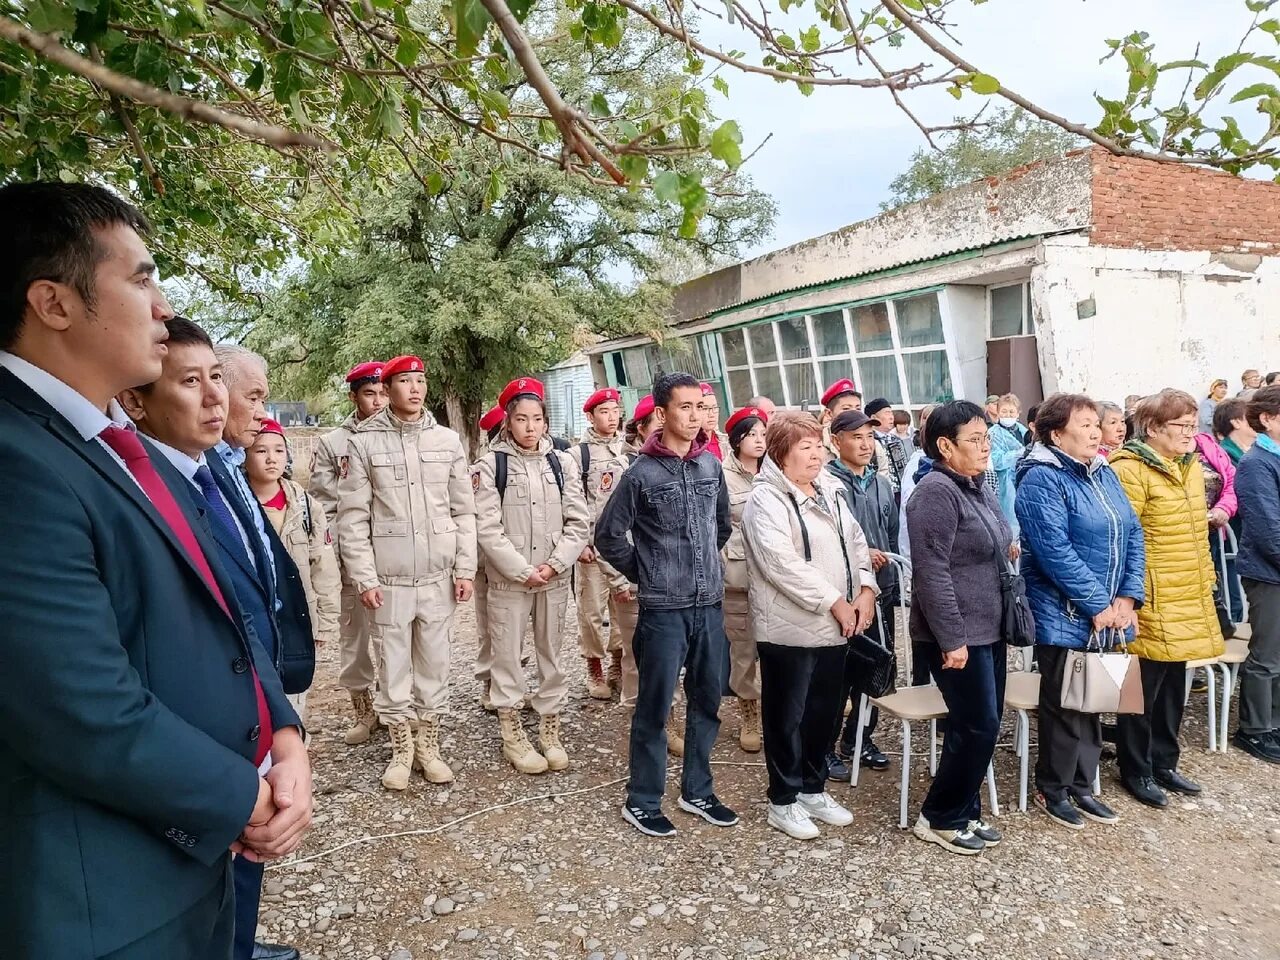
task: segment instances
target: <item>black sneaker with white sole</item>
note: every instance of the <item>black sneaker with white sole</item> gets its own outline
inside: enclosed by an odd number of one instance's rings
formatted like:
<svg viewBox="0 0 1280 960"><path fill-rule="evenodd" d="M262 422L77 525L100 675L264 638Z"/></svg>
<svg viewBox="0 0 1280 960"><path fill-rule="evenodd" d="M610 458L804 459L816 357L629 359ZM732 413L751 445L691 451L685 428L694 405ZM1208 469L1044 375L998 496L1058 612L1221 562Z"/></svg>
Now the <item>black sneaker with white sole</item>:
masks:
<svg viewBox="0 0 1280 960"><path fill-rule="evenodd" d="M1036 804L1045 810L1052 820L1067 828L1079 830L1085 828L1085 823L1079 812L1066 796L1056 799L1047 798L1044 794L1037 792L1035 800Z"/></svg>
<svg viewBox="0 0 1280 960"><path fill-rule="evenodd" d="M676 829L670 820L659 810L643 810L639 808L624 805L622 809L623 819L645 835L655 837L667 837L675 835Z"/></svg>
<svg viewBox="0 0 1280 960"><path fill-rule="evenodd" d="M679 807L683 810L701 817L709 823L718 827L729 827L735 825L740 821L738 815L719 801L714 794L705 798L691 799L681 796L678 801Z"/></svg>
<svg viewBox="0 0 1280 960"><path fill-rule="evenodd" d="M968 822L968 830L984 842L989 847L993 847L999 844L1003 838L1001 833L995 828L984 820L979 819Z"/></svg>

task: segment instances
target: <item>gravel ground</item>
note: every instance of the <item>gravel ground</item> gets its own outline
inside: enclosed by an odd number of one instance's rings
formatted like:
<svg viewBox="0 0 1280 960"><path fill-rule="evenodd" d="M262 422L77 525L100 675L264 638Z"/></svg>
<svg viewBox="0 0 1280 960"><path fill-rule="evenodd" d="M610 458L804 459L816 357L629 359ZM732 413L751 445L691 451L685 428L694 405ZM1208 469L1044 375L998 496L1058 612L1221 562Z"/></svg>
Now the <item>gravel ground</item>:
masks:
<svg viewBox="0 0 1280 960"><path fill-rule="evenodd" d="M449 790L431 786L417 774L404 794L387 793L378 781L390 749L383 731L358 748L343 745L348 700L336 685L336 649L323 650L308 709L317 796L315 826L296 859L266 873L260 938L297 945L305 957L408 960L432 957L621 960L648 958L1026 958L1275 958L1280 956L1280 772L1235 750L1226 755L1206 753L1205 698L1193 696L1184 733L1184 772L1203 783L1206 795L1194 801L1177 798L1165 812L1147 810L1119 791L1113 762L1104 768L1103 796L1123 815L1121 824L1068 831L1035 810L1016 813L1017 763L1010 748L1011 719L996 762L1005 842L977 858L954 857L897 829L898 759L889 773L865 773L858 789L833 784L832 793L856 813L854 826L824 829L818 841L797 842L765 826L764 766L736 748L736 710L729 703L715 756L718 795L743 817L738 828L719 830L675 809L678 776L670 776L667 809L680 833L668 841L643 838L620 820L628 715L616 704L586 699L580 660L569 655L575 687L563 724L572 767L564 773L522 778L501 759L496 720L480 709L471 672L476 641L470 607L461 615L455 644L452 714L446 721L444 751L458 778ZM928 771L922 762L912 774L912 818L927 786ZM878 740L887 753L900 749L897 734L886 729Z"/></svg>

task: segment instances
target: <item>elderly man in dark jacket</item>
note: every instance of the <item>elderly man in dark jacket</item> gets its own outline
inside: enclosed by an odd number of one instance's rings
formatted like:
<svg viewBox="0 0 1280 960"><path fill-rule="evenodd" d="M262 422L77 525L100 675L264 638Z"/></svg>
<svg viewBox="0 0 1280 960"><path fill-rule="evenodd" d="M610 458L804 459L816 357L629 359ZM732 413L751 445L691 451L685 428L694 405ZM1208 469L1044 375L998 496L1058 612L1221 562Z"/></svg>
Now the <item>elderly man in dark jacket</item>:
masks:
<svg viewBox="0 0 1280 960"><path fill-rule="evenodd" d="M900 600L899 568L884 555L898 552L899 511L892 484L875 468L876 444L875 422L861 411L848 411L837 416L831 426L831 439L839 457L827 465L827 470L841 481L846 497L867 541L880 590L876 619L866 632L874 639L883 639L892 650L895 642L894 605ZM858 713L856 700L854 708L844 723L843 734L828 760L829 779L848 780L857 730ZM869 722L864 733L859 761L862 766L874 770L886 770L890 764L888 757L870 739L878 723L878 709L872 708ZM854 676L846 671L844 696L857 695ZM838 721L834 737L840 733Z"/></svg>

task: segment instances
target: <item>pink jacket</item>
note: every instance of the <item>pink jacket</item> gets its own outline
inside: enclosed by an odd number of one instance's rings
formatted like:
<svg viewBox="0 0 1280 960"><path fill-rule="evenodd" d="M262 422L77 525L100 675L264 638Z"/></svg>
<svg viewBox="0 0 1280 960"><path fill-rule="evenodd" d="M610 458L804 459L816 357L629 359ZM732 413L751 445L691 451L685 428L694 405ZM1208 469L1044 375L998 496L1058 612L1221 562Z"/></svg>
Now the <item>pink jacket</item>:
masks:
<svg viewBox="0 0 1280 960"><path fill-rule="evenodd" d="M1196 435L1195 440L1199 452L1222 478L1223 486L1220 498L1210 507L1223 510L1229 518L1234 517L1237 511L1238 505L1234 484L1236 469L1227 453L1211 435L1203 433Z"/></svg>

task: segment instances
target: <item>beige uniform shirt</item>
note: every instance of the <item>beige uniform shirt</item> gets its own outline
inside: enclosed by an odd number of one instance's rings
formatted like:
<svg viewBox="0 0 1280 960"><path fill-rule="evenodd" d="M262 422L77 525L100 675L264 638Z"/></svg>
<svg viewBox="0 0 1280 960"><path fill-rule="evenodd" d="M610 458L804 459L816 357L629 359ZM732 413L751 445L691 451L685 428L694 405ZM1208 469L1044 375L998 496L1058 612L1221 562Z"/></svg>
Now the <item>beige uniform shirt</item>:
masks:
<svg viewBox="0 0 1280 960"><path fill-rule="evenodd" d="M591 520L574 459L566 453L554 450L549 438L543 437L536 451L523 451L504 433L494 440L489 452L472 467L478 541L484 556L490 589L530 590L524 583L540 564L550 565L559 578L570 570L588 541ZM500 499L496 484L496 451L507 454L507 482L504 495ZM551 453L561 465L564 487L562 495L547 457Z"/></svg>
<svg viewBox="0 0 1280 960"><path fill-rule="evenodd" d="M336 522L339 499L339 483L348 471L348 444L359 423L353 412L339 427L320 438L315 446L309 482L309 491L321 504L331 533L336 540Z"/></svg>
<svg viewBox="0 0 1280 960"><path fill-rule="evenodd" d="M347 574L361 593L380 586L419 586L445 579L472 580L476 571L475 506L463 444L457 433L438 424L429 411L414 423L398 420L389 407L360 423L348 444L347 476L339 482L338 532L339 548Z"/></svg>
<svg viewBox="0 0 1280 960"><path fill-rule="evenodd" d="M612 438L602 437L592 428L588 428L583 438L589 449L589 462L584 487L591 518L591 542L594 542L594 527L629 463L628 448L624 437L620 432ZM596 562L609 581L612 591L616 593L628 586L626 578L598 556ZM569 451L581 478L582 472L582 444L575 444Z"/></svg>
<svg viewBox="0 0 1280 960"><path fill-rule="evenodd" d="M286 505L283 511L270 509L264 510L299 572L308 605L313 631L317 642L326 642L338 636L340 612L339 594L341 587L337 557L326 515L318 498L309 494L295 481L282 478L280 482L285 492Z"/></svg>
<svg viewBox="0 0 1280 960"><path fill-rule="evenodd" d="M732 526L732 533L722 552L725 571L725 585L727 589L746 591L748 587L748 576L744 541L741 527L743 514L755 480L755 475L748 472L731 450L728 448L723 463L723 469L729 496Z"/></svg>

